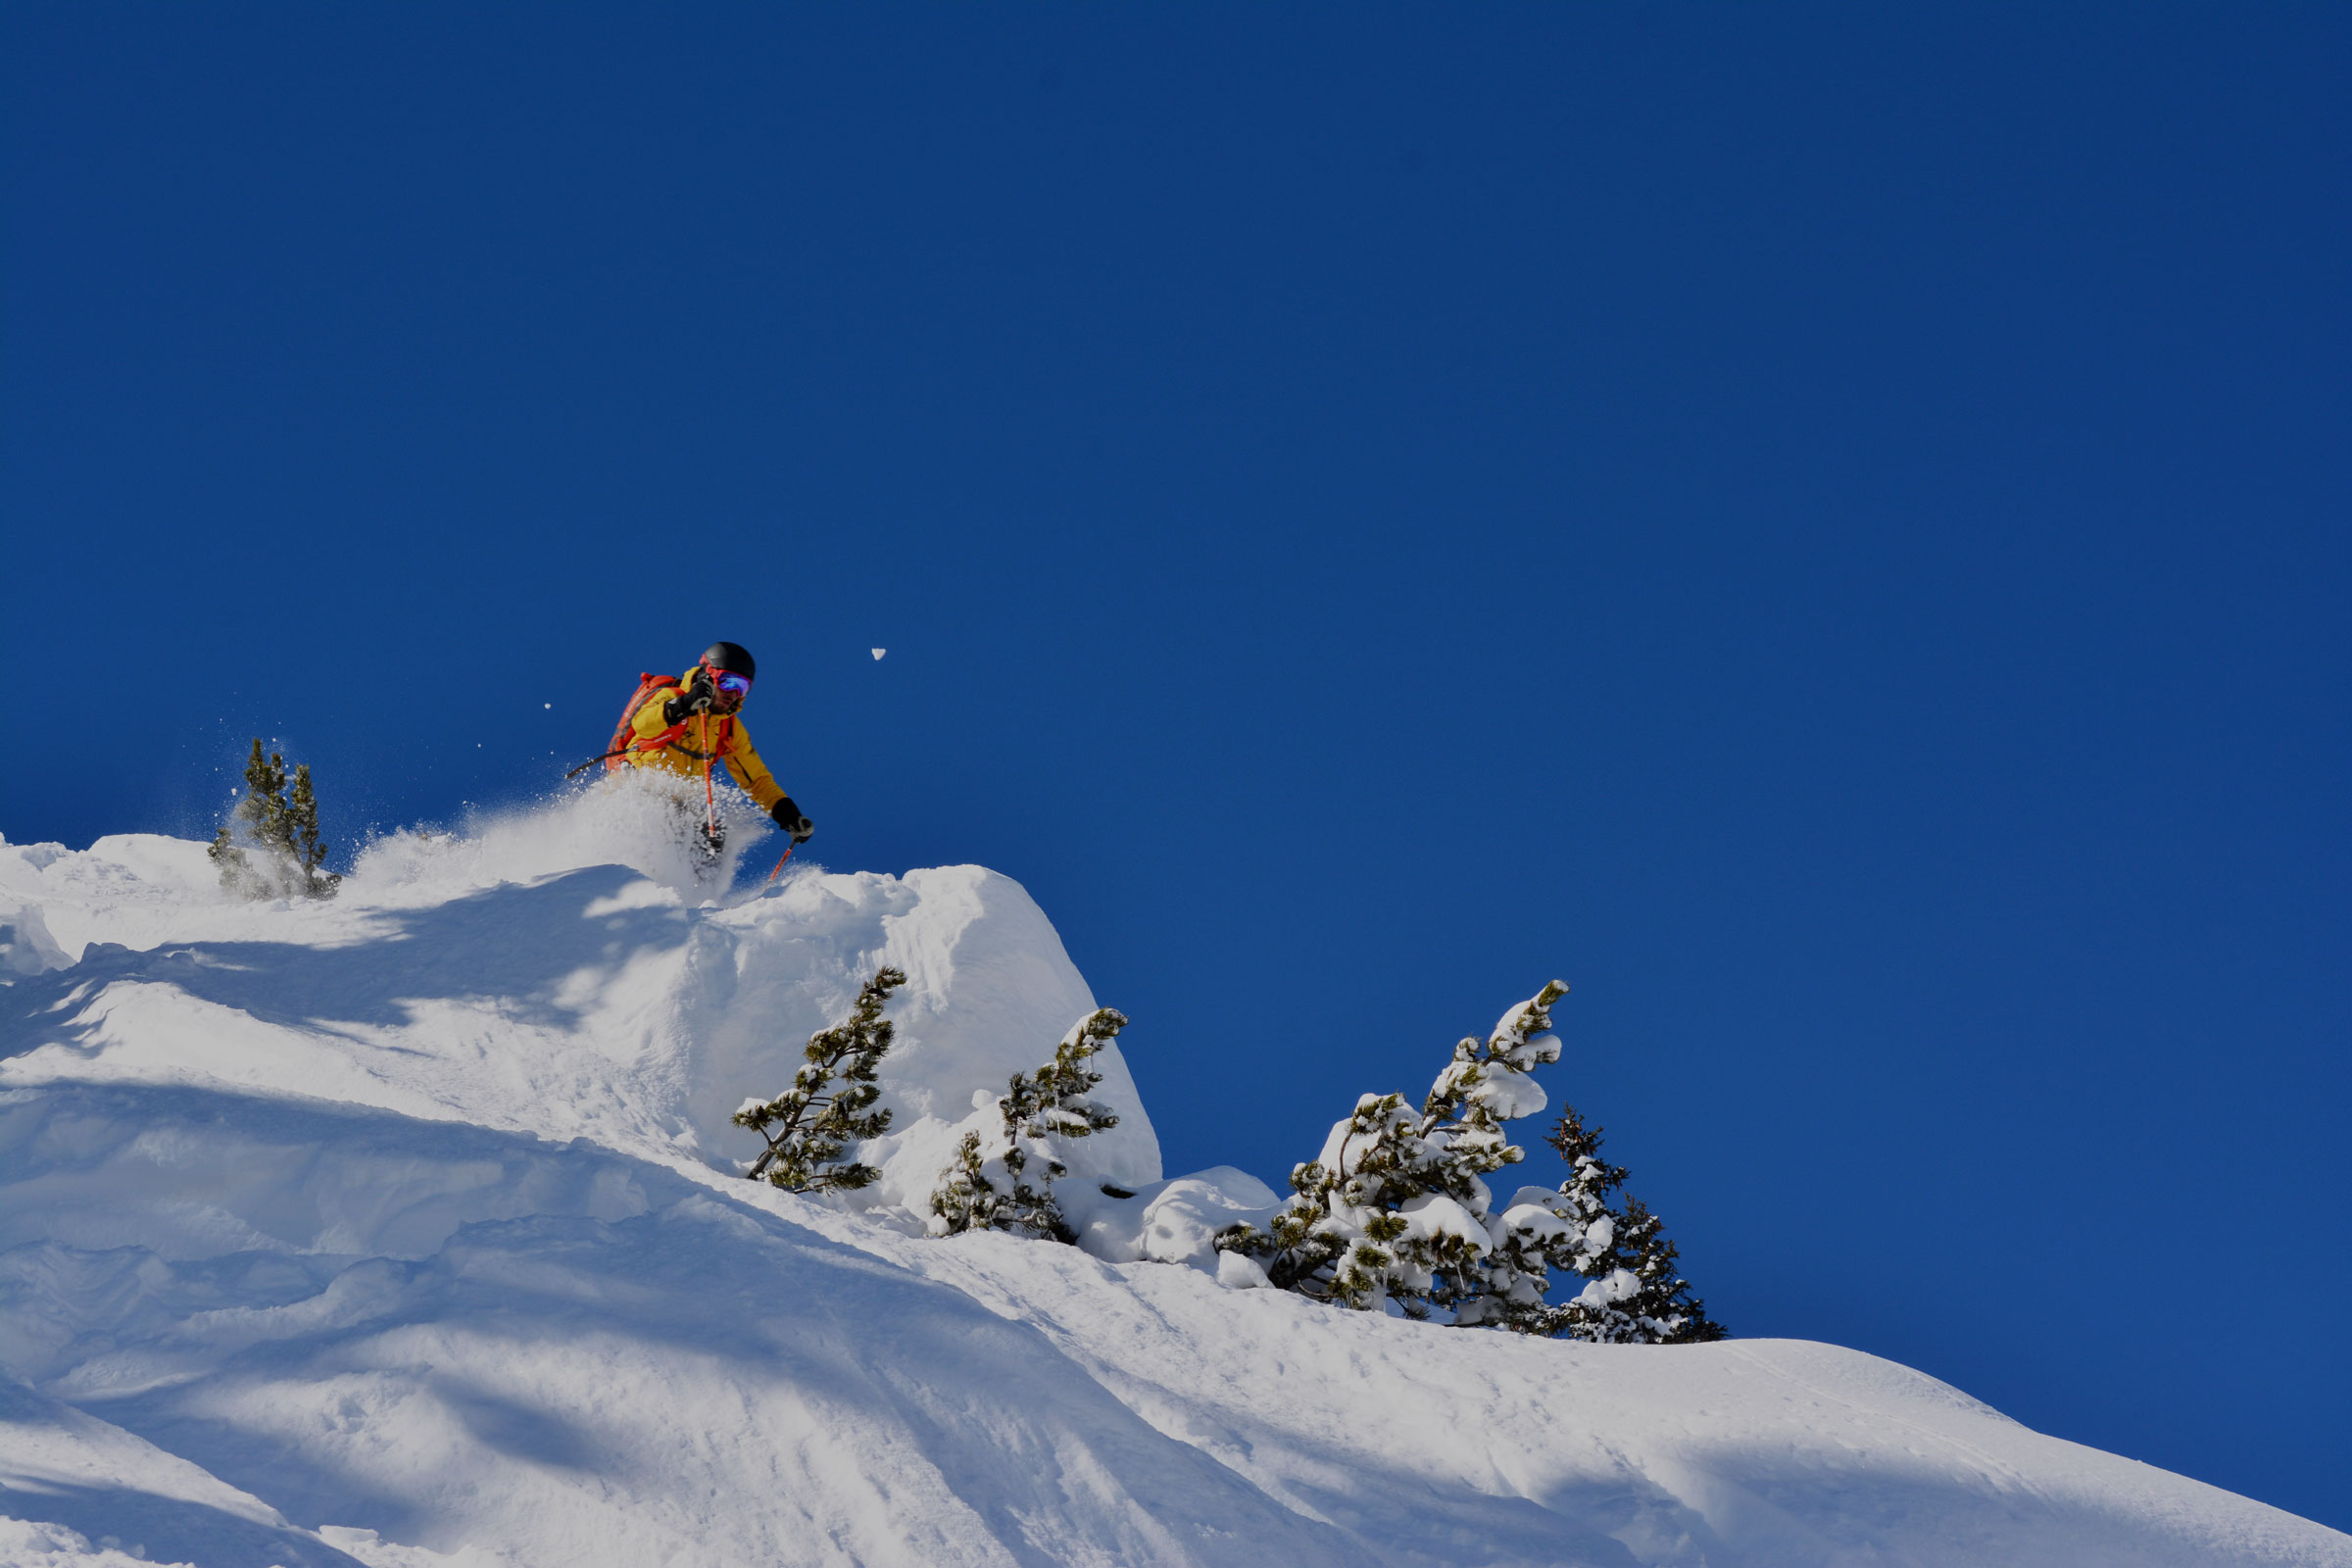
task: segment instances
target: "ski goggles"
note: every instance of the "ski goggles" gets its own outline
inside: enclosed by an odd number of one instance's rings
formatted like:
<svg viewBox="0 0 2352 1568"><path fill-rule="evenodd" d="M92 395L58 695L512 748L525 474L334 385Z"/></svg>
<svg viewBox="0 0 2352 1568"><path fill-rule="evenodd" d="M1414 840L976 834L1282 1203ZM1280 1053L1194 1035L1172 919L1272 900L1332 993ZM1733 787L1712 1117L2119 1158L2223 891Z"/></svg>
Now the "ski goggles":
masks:
<svg viewBox="0 0 2352 1568"><path fill-rule="evenodd" d="M736 672L713 672L713 683L717 691L726 696L739 698L747 695L752 685L752 679Z"/></svg>

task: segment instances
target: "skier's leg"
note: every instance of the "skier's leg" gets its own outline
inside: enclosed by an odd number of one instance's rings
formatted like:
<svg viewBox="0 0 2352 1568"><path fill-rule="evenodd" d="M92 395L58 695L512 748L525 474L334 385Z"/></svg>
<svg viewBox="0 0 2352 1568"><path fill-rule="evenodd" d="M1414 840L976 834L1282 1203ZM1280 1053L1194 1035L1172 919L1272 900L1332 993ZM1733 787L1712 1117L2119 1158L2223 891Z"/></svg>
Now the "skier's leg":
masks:
<svg viewBox="0 0 2352 1568"><path fill-rule="evenodd" d="M692 825L691 834L698 873L707 875L718 864L723 854L726 836L724 823L709 823L698 818Z"/></svg>

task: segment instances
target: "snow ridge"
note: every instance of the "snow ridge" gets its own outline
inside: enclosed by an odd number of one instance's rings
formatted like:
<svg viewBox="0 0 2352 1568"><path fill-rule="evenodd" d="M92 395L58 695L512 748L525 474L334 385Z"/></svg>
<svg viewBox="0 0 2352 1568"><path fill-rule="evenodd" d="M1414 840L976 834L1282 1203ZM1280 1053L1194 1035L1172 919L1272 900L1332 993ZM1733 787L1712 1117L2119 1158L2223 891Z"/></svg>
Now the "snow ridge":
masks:
<svg viewBox="0 0 2352 1568"><path fill-rule="evenodd" d="M924 1239L928 1188L980 1109L1097 1004L1044 915L1015 882L974 866L845 875L806 868L762 896L709 900L649 836L633 803L597 790L451 836L399 835L372 848L328 905L226 903L198 844L134 834L79 851L0 844L0 1564L364 1564L370 1568L740 1561L799 1564L2352 1563L2352 1538L2171 1474L2034 1433L1929 1378L1853 1351L1790 1341L1662 1348L1574 1345L1332 1310L1218 1268L1206 1238L1273 1207L1274 1194L1230 1168L1163 1181L1152 1124L1115 1044L1095 1060L1118 1127L1070 1145L1073 1248L993 1234ZM858 1154L885 1172L877 1188L816 1201L737 1178L760 1142L727 1116L787 1082L807 1035L838 1019L881 963L906 969L884 1093L899 1121Z"/></svg>

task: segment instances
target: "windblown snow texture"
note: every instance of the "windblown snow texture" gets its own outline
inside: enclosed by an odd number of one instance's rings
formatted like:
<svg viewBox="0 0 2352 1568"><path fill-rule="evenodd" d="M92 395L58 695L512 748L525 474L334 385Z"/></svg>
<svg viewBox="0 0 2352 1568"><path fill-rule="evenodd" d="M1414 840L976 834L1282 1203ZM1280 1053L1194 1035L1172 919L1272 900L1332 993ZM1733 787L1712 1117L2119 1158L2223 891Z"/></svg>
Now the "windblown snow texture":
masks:
<svg viewBox="0 0 2352 1568"><path fill-rule="evenodd" d="M1864 1354L1794 1341L1648 1348L1543 1342L1329 1309L1273 1290L1206 1238L1276 1200L1255 1179L1227 1168L1162 1183L1152 1128L1115 1046L1097 1060L1118 1127L1072 1146L1071 1211L1085 1250L990 1234L923 1240L922 1200L975 1110L1097 1004L1044 916L1014 882L973 866L857 876L803 870L767 897L708 903L608 791L454 837L398 837L371 850L331 905L226 903L199 845L134 835L80 851L0 847L0 1564L414 1567L729 1561L791 1564L2352 1564L2352 1538L2179 1477L2031 1432L1939 1383ZM860 983L886 961L907 970L885 1090L899 1122L864 1153L884 1182L828 1206L735 1177L759 1141L726 1121L746 1096L781 1089L808 1033L844 1015Z"/></svg>

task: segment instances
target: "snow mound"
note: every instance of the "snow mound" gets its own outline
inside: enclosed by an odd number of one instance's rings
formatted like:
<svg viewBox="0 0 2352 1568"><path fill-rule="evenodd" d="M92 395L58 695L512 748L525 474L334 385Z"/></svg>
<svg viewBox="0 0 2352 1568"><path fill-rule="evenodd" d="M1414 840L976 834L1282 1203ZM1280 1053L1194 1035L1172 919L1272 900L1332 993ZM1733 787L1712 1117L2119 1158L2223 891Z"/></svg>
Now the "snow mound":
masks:
<svg viewBox="0 0 2352 1568"><path fill-rule="evenodd" d="M965 1127L977 1124L972 1098L1049 1060L1065 1030L1097 1005L1047 919L1016 882L977 866L837 875L811 867L751 898L719 900L666 883L666 847L640 856L652 869L597 861L600 852L635 852L673 821L658 794L607 788L489 824L479 837L398 835L371 848L330 904L226 902L202 845L140 834L100 840L87 853L0 845L1 920L15 933L0 979L73 969L74 1016L7 1065L11 1084L96 1072L108 1081L224 1083L633 1148L682 1152L734 1171L762 1146L729 1119L748 1095L770 1096L788 1084L808 1035L845 1017L861 985L886 963L909 975L890 1009L898 1037L881 1078L896 1124L862 1155L885 1175L859 1202L899 1207L918 1229L932 1185ZM1095 1061L1119 1126L1072 1147L1072 1188L1144 1187L1160 1178L1158 1144L1123 1057L1113 1045Z"/></svg>
<svg viewBox="0 0 2352 1568"><path fill-rule="evenodd" d="M1085 1163L1063 1187L1083 1249L990 1235L921 1239L921 1201L979 1095L1037 1065L1095 1001L1037 906L1009 879L967 865L887 876L804 870L753 897L709 898L646 834L669 819L628 794L597 789L449 836L400 835L374 846L331 904L232 905L220 897L201 844L128 835L81 851L0 845L0 1563L483 1568L729 1561L794 1564L2352 1563L2352 1539L2197 1483L2034 1433L1931 1379L1855 1352L1790 1341L1650 1348L1539 1342L1318 1308L1207 1247L1216 1228L1273 1206L1264 1185L1227 1166L1164 1181L1150 1121L1115 1047L1099 1060L1119 1127L1071 1147ZM906 969L884 1094L900 1120L866 1154L886 1175L853 1212L737 1179L758 1141L726 1120L747 1095L770 1095L881 963Z"/></svg>

